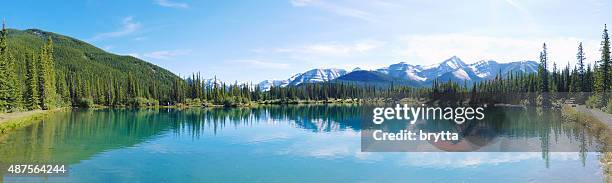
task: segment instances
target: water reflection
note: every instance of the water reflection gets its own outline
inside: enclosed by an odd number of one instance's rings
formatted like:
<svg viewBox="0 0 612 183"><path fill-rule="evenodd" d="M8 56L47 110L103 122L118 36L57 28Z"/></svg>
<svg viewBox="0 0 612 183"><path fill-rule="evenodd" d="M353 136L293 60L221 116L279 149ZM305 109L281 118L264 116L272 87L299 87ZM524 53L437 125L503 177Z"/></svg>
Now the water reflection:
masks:
<svg viewBox="0 0 612 183"><path fill-rule="evenodd" d="M79 110L72 112L59 112L46 118L41 122L32 125L2 137L0 149L0 162L49 162L60 161L66 163L76 163L82 160L86 159L94 154L108 150L130 146L140 143L156 136L162 133L170 128L166 115L158 115L161 111L153 110Z"/></svg>
<svg viewBox="0 0 612 183"><path fill-rule="evenodd" d="M228 129L259 127L263 124L283 124L306 132L289 146L275 147L277 155L297 154L304 156L323 158L337 158L346 155L365 161L382 159L389 155L359 151L359 133L369 129L365 122L371 118L371 107L355 105L275 105L255 108L209 109L147 109L133 110L121 109L77 110L70 112L61 112L46 119L42 122L17 131L0 138L0 162L60 162L74 164L94 158L99 154L146 144L147 148L162 152L171 151L167 148L146 143L169 135L182 138L186 137L196 141L229 133ZM485 162L511 162L540 157L548 168L551 157L550 151L564 151L558 148L559 143L574 145L580 149L569 155L580 158L584 167L587 157L586 152L595 151L600 147L596 137L589 135L581 125L574 123L564 123L557 111L537 109L487 109L487 118L479 122L469 122L459 127L450 121L420 121L412 126L402 123L387 123L386 129L395 130L410 128L433 132L444 130L460 132L462 137L460 142L433 144L428 145L443 150L451 151L455 148L474 148L464 150L500 151L499 147L510 148L504 150L515 151L543 151L534 153L524 153L520 156L498 154L487 158L487 154L470 154L470 159L451 157L466 155L461 153L435 154L438 158L424 158L420 156L432 156L425 153L401 153L402 161L415 165L440 164L445 167L448 162L463 164L467 166ZM256 144L280 138L287 138L292 134L275 134L269 131L263 132L256 131L253 139L246 140L247 143ZM529 142L529 147L518 146L516 142ZM216 144L216 145L238 146L230 144ZM452 160L467 160L458 162Z"/></svg>

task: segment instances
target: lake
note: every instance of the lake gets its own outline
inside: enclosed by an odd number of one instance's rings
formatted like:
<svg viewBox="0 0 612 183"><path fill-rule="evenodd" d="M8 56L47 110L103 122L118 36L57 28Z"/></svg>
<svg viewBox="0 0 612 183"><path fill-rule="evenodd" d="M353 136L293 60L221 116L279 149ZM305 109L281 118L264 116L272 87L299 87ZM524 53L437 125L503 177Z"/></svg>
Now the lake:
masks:
<svg viewBox="0 0 612 183"><path fill-rule="evenodd" d="M558 111L550 110L512 109L501 114L499 109L487 113L487 118L503 123L494 126L496 134L490 144L503 143L507 144L536 143L536 149L507 149L520 152L501 152L487 144L476 150L484 152L364 152L361 148L362 121L367 115L367 107L356 105L295 105L291 106L268 106L256 108L208 109L106 109L59 112L48 117L44 121L12 132L0 138L0 162L57 162L69 164L69 175L54 177L23 177L3 176L3 182L603 182L604 178L597 149L602 145L579 125L562 122ZM415 124L421 129L448 129L443 123L424 122ZM580 147L581 151L550 150L557 144Z"/></svg>

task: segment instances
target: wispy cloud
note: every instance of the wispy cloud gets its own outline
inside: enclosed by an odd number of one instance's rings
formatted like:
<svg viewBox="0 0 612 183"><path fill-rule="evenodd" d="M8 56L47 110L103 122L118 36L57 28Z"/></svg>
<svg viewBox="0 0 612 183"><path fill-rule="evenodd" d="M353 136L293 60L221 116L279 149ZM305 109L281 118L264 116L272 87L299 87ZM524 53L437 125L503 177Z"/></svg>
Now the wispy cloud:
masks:
<svg viewBox="0 0 612 183"><path fill-rule="evenodd" d="M136 52L124 54L126 55L134 57L141 59L149 59L162 60L166 60L175 59L176 57L183 56L191 54L192 51L187 49L178 49L176 50L163 50L150 52L144 53L134 53Z"/></svg>
<svg viewBox="0 0 612 183"><path fill-rule="evenodd" d="M137 37L132 40L136 41L142 41L147 39L147 37L139 36L141 37Z"/></svg>
<svg viewBox="0 0 612 183"><path fill-rule="evenodd" d="M328 12L343 16L355 18L366 21L371 22L375 22L376 20L374 17L374 15L366 11L345 5L340 5L333 3L321 0L290 0L291 5L295 7L305 7L309 6L318 8Z"/></svg>
<svg viewBox="0 0 612 183"><path fill-rule="evenodd" d="M332 68L354 68L358 66L363 68L367 61L372 61L372 55L378 55L378 51L385 51L380 49L388 43L382 41L371 39L362 39L351 42L338 42L334 41L328 42L320 42L302 45L273 48L262 48L250 49L251 52L257 55L257 58L263 58L269 60L282 60L285 62L294 63L298 65L308 65L307 67Z"/></svg>
<svg viewBox="0 0 612 183"><path fill-rule="evenodd" d="M290 0L290 3L294 6L298 7L303 6L305 6L309 4L314 2L316 0Z"/></svg>
<svg viewBox="0 0 612 183"><path fill-rule="evenodd" d="M559 65L564 65L569 62L575 64L575 53L579 42L583 42L585 49L587 58L591 61L597 59L598 42L595 40L583 40L571 37L556 37L524 38L502 37L461 34L434 34L432 35L412 35L401 38L399 44L399 50L394 51L397 58L402 58L410 62L419 63L431 64L439 62L453 55L457 55L466 62L472 62L491 59L504 62L523 60L537 60L543 43L547 43L550 59L551 60Z"/></svg>
<svg viewBox="0 0 612 183"><path fill-rule="evenodd" d="M148 58L160 60L167 60L172 59L179 56L189 55L191 52L191 50L180 49L178 50L164 50L141 54L143 58Z"/></svg>
<svg viewBox="0 0 612 183"><path fill-rule="evenodd" d="M329 55L349 55L357 53L362 53L367 52L382 46L384 42L373 40L368 40L364 41L359 41L352 43L346 43L330 42L318 43L302 46L291 48L276 48L269 51L279 53L297 53L306 54ZM266 50L260 49L256 49L252 51L263 52Z"/></svg>
<svg viewBox="0 0 612 183"><path fill-rule="evenodd" d="M140 54L136 53L128 53L124 55L132 56L133 57L142 59L142 56Z"/></svg>
<svg viewBox="0 0 612 183"><path fill-rule="evenodd" d="M111 45L105 45L107 46L103 46L102 49L106 51L109 51L115 47Z"/></svg>
<svg viewBox="0 0 612 183"><path fill-rule="evenodd" d="M330 43L316 44L307 46L303 49L307 52L313 53L330 54L348 54L366 52L376 48L380 46L383 43L376 41L367 41L363 42L358 42L353 44L343 45L344 44Z"/></svg>
<svg viewBox="0 0 612 183"><path fill-rule="evenodd" d="M475 167L489 165L495 165L513 163L527 161L537 161L541 159L541 153L537 152L491 152L469 153L445 152L424 152L420 153L412 153L403 159L398 161L401 164L405 165L422 167L453 168ZM575 161L579 159L579 154L575 152L554 152L550 154L550 159L557 161Z"/></svg>
<svg viewBox="0 0 612 183"><path fill-rule="evenodd" d="M95 41L110 38L122 37L133 33L140 29L142 27L140 22L135 22L132 16L128 16L130 17L125 17L122 21L122 27L118 30L111 32L101 33L96 35L89 39L87 40L91 41Z"/></svg>
<svg viewBox="0 0 612 183"><path fill-rule="evenodd" d="M526 28L533 29L537 29L537 24L534 18L528 9L526 8L518 2L514 0L505 0L506 3L518 11L522 16L526 18L528 27Z"/></svg>
<svg viewBox="0 0 612 183"><path fill-rule="evenodd" d="M187 3L175 2L168 0L155 0L155 4L156 4L163 7L176 8L187 8L190 6Z"/></svg>
<svg viewBox="0 0 612 183"><path fill-rule="evenodd" d="M267 61L260 60L254 59L243 59L239 60L232 60L229 62L234 63L245 64L250 66L253 67L264 69L286 69L290 67L290 65L286 63L278 63Z"/></svg>

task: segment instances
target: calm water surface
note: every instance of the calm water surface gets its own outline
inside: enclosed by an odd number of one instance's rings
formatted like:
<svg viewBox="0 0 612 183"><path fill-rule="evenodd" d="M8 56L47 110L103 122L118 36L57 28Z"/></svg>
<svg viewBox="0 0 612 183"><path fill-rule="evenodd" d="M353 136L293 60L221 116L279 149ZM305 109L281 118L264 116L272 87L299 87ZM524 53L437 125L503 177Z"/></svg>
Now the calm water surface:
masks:
<svg viewBox="0 0 612 183"><path fill-rule="evenodd" d="M562 143L568 143L588 149L595 149L600 145L578 125L562 123L557 111L538 111L519 109L506 116L512 116L513 124L496 126L500 132L499 137L510 143L528 140L540 143L540 152L360 152L361 119L367 112L362 106L328 105L311 106L273 106L254 109L190 109L186 110L168 109L130 110L125 109L79 110L58 113L49 117L45 121L13 132L0 138L0 162L62 162L70 165L70 175L65 177L19 177L3 176L3 182L383 182L603 182L603 174L600 166L599 155L595 150L588 152L549 152L547 147ZM433 128L430 124L420 128ZM494 114L487 117L505 116ZM501 121L509 118L496 117Z"/></svg>

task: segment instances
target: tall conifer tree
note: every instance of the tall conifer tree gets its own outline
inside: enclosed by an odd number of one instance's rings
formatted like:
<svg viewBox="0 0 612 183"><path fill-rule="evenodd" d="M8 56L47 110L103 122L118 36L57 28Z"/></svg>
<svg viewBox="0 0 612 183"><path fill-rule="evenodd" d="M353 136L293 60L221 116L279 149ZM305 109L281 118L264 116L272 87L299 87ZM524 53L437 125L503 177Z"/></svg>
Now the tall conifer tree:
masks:
<svg viewBox="0 0 612 183"><path fill-rule="evenodd" d="M610 47L610 42L607 27L605 24L603 32L601 46L601 58L598 63L598 68L596 73L595 92L606 92L610 90L610 86L612 82L611 68Z"/></svg>
<svg viewBox="0 0 612 183"><path fill-rule="evenodd" d="M38 78L36 74L38 73L36 67L38 65L36 62L37 60L34 54L28 54L28 57L26 61L26 83L25 87L26 89L24 98L25 106L28 110L40 109L37 85L38 87L38 81L37 83Z"/></svg>
<svg viewBox="0 0 612 183"><path fill-rule="evenodd" d="M539 91L542 92L548 92L549 90L549 85L547 65L548 60L547 49L545 42L543 45L543 49L540 53L540 63L538 68L539 82Z"/></svg>
<svg viewBox="0 0 612 183"><path fill-rule="evenodd" d="M17 108L19 103L19 90L20 86L17 82L17 79L14 65L15 61L9 51L8 44L8 32L3 21L2 30L0 33L0 112L6 112L11 111Z"/></svg>
<svg viewBox="0 0 612 183"><path fill-rule="evenodd" d="M584 62L586 59L585 54L583 48L582 42L580 42L578 48L578 52L576 56L577 60L578 67L577 70L578 75L580 75L576 78L580 80L576 82L579 84L580 88L576 88L580 91L582 91L585 87L586 89L585 76L585 69Z"/></svg>
<svg viewBox="0 0 612 183"><path fill-rule="evenodd" d="M37 70L38 72L38 85L40 105L42 109L50 109L56 106L58 98L56 94L55 75L54 63L53 56L53 43L51 39L52 38L48 38L47 43L42 47L40 56L39 57Z"/></svg>

